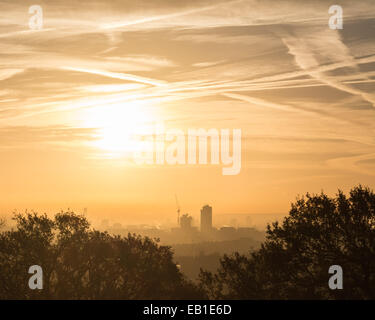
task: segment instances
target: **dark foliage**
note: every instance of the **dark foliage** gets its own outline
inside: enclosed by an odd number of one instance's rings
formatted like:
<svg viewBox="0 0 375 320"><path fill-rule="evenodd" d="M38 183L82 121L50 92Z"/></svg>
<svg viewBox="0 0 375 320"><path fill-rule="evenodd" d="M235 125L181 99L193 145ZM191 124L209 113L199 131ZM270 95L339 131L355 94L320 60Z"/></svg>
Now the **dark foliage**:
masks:
<svg viewBox="0 0 375 320"><path fill-rule="evenodd" d="M319 195L308 195L297 200L292 206L289 214L281 224L277 223L268 226L266 240L260 249L247 255L235 254L231 256L225 255L221 260L219 269L215 274L201 270L200 279L201 286L211 298L222 299L375 299L375 195L372 190L360 186L351 190L348 198L340 190L335 198L331 198L323 193ZM330 265L340 265L343 269L344 286L343 290L329 290L328 283L329 276L328 271Z"/></svg>
<svg viewBox="0 0 375 320"><path fill-rule="evenodd" d="M159 246L157 242L148 238L129 234L127 237L113 236L107 233L92 230L86 218L70 212L57 214L53 220L44 215L39 215L35 213L17 214L14 218L17 224L16 229L0 233L0 299L171 299L202 298L202 295L192 283L186 280L172 260L173 256L169 247ZM30 290L28 286L28 268L32 265L40 265L43 270L43 290Z"/></svg>

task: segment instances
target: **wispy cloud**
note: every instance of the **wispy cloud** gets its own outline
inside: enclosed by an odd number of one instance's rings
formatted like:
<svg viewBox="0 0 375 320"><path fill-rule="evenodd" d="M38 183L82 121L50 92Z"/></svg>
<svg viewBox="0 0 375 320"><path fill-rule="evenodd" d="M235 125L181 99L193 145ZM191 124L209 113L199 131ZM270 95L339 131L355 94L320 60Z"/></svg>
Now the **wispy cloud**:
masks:
<svg viewBox="0 0 375 320"><path fill-rule="evenodd" d="M129 81L137 82L151 85L156 86L160 86L164 85L164 82L159 80L151 79L130 74L119 73L111 72L100 70L87 69L79 68L65 66L60 68L64 70L69 70L78 72L87 73L98 75L111 78Z"/></svg>
<svg viewBox="0 0 375 320"><path fill-rule="evenodd" d="M95 139L96 129L94 128L78 128L63 126L5 126L0 128L0 137L1 147L29 147L32 145L49 144L52 142L56 143L87 142Z"/></svg>
<svg viewBox="0 0 375 320"><path fill-rule="evenodd" d="M270 0L266 1L244 0L219 2L206 0L192 1L121 2L96 0L77 3L74 8L61 1L45 4L45 25L42 31L28 31L24 4L19 1L5 1L6 9L13 13L12 19L3 16L0 20L1 55L0 76L2 87L0 94L0 117L2 125L29 125L32 120L52 124L66 118L66 114L107 104L143 100L163 102L158 113L164 114L173 109L170 118L199 121L196 125L204 126L209 119L218 119L217 126L225 126L235 119L244 121L239 123L251 131L251 119L275 123L280 115L287 124L284 132L275 128L280 139L286 136L299 137L303 132L310 137L326 138L332 129L339 133L330 137L358 143L363 147L373 148L374 127L372 119L375 105L374 84L375 40L363 30L371 21L369 12L375 8L374 2L368 0L361 2L341 1L345 7L345 27L341 32L328 29L328 4L323 0L301 4L298 0L278 1ZM184 108L191 110L187 116L177 113ZM330 123L332 128L324 128L319 122ZM259 125L256 130L268 130ZM347 130L339 129L345 124ZM35 134L24 130L24 134ZM252 105L261 108L248 108Z"/></svg>
<svg viewBox="0 0 375 320"><path fill-rule="evenodd" d="M306 33L306 31L300 31L301 35L299 37L293 36L287 36L282 39L288 48L290 53L294 56L297 64L302 70L307 70L309 75L323 83L336 89L355 95L359 95L366 101L370 103L375 107L375 94L365 92L340 81L335 75L330 75L323 69L318 69L322 63L318 61L318 57L331 63L340 63L347 68L349 68L353 78L361 73L356 60L350 53L349 49L342 41L338 32L328 32L325 28L316 32L310 33Z"/></svg>

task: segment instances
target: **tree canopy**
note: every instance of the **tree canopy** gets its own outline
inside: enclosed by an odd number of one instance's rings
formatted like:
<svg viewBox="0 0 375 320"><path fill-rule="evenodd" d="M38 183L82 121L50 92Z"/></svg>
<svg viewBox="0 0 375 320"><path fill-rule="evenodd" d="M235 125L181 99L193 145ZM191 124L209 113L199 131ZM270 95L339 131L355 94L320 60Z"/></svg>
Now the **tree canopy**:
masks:
<svg viewBox="0 0 375 320"><path fill-rule="evenodd" d="M115 236L91 229L89 223L84 216L77 215L71 212L58 213L53 219L35 213L15 214L16 229L0 232L0 299L173 299L198 298L202 295L194 285L185 279L172 259L173 255L170 247L158 245L157 241L148 238L130 234L126 237ZM28 286L29 277L28 270L31 265L40 265L43 270L43 290L30 290Z"/></svg>
<svg viewBox="0 0 375 320"><path fill-rule="evenodd" d="M200 276L201 286L211 298L220 299L375 299L375 195L373 191L365 187L359 186L352 189L348 197L341 191L332 199L322 192L318 195L308 195L299 198L292 204L289 214L280 225L278 221L268 226L266 240L262 245L260 249L247 255L234 254L230 256L226 255L220 260L220 267L216 274L202 270ZM331 265L340 265L343 270L344 286L343 290L330 290L328 286L329 275L328 270Z"/></svg>

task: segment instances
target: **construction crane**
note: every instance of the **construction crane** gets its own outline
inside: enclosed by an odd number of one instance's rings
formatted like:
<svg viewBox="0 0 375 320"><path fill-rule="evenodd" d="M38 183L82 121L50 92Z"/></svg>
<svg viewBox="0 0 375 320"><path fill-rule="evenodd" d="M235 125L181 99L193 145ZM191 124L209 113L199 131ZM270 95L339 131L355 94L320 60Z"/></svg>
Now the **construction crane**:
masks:
<svg viewBox="0 0 375 320"><path fill-rule="evenodd" d="M177 196L175 193L175 197L177 209L177 222L179 226L180 223L180 207Z"/></svg>

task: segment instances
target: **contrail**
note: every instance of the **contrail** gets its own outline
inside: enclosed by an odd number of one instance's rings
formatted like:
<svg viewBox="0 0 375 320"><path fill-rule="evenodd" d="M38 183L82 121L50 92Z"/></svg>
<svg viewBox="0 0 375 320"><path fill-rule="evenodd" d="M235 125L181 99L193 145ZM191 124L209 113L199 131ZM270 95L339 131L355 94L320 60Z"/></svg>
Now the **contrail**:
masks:
<svg viewBox="0 0 375 320"><path fill-rule="evenodd" d="M124 80L137 82L151 85L156 86L161 86L165 85L165 82L158 80L151 79L134 75L128 74L111 72L99 70L71 67L61 67L60 69L64 70L68 70L86 73L94 74L112 78Z"/></svg>
<svg viewBox="0 0 375 320"><path fill-rule="evenodd" d="M236 0L228 2L223 2L219 4L204 7L195 9L191 9L186 11L163 15L155 16L147 18L139 19L134 21L124 22L105 24L100 26L101 29L113 29L145 23L156 21L164 20L187 15L215 9L222 6L232 5L233 4L242 2L245 0Z"/></svg>

